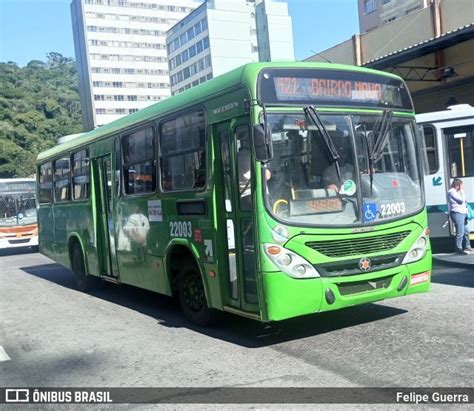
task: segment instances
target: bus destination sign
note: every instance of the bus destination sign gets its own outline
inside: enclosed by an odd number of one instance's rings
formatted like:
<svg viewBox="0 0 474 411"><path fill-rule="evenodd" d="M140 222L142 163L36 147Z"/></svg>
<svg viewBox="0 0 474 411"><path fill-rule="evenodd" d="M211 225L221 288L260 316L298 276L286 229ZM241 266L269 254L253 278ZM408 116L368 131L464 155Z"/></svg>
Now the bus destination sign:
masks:
<svg viewBox="0 0 474 411"><path fill-rule="evenodd" d="M328 100L329 101L347 102L376 103L385 100L391 105L402 106L401 98L396 87L378 82L321 78L281 77L274 77L275 90L277 100L284 101L298 100L309 101L317 100L322 101Z"/></svg>
<svg viewBox="0 0 474 411"><path fill-rule="evenodd" d="M30 181L24 181L20 182L4 182L0 184L0 193L34 193L36 188L36 185L34 181L28 182Z"/></svg>

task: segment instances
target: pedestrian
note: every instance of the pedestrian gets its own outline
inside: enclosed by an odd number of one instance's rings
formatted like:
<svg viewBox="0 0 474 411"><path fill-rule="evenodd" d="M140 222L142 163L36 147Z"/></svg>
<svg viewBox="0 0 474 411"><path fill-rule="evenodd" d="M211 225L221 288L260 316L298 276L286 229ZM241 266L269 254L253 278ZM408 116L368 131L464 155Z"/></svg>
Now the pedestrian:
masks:
<svg viewBox="0 0 474 411"><path fill-rule="evenodd" d="M463 183L461 179L455 177L448 192L448 198L449 210L451 219L455 226L456 231L455 242L455 253L462 254L468 254L472 249L470 244L468 224L468 210L466 196L463 187Z"/></svg>

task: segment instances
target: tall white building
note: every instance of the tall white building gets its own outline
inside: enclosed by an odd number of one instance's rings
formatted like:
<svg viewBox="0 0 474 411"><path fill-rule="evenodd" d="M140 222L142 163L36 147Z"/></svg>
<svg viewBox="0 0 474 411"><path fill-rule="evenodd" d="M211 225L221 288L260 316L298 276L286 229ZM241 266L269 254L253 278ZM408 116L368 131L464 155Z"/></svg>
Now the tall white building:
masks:
<svg viewBox="0 0 474 411"><path fill-rule="evenodd" d="M284 60L294 61L292 26L286 3L273 3L268 0L208 0L169 30L166 42L168 53L171 89L171 94L176 94L249 62Z"/></svg>
<svg viewBox="0 0 474 411"><path fill-rule="evenodd" d="M288 13L288 5L284 2L273 2L268 0L257 1L256 10L256 18L258 38L258 44L260 61L273 61L294 60L294 50L292 26L292 20Z"/></svg>
<svg viewBox="0 0 474 411"><path fill-rule="evenodd" d="M80 91L84 130L87 131L110 122L166 98L170 95L170 89L166 45L166 31L195 9L203 1L180 0L72 0L71 9L76 58L80 85Z"/></svg>

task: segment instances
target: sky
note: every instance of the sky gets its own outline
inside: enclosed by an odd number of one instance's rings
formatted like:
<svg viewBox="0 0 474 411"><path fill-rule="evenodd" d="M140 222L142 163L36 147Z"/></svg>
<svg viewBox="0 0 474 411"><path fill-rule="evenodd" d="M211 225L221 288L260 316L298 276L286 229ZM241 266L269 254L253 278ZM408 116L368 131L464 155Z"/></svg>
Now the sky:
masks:
<svg viewBox="0 0 474 411"><path fill-rule="evenodd" d="M31 60L45 60L48 52L58 52L67 57L74 57L74 49L69 6L72 0L0 0L0 62L14 61L20 66L24 66ZM313 54L324 50L349 38L358 31L357 0L286 0L293 23L295 55L296 60L301 60Z"/></svg>

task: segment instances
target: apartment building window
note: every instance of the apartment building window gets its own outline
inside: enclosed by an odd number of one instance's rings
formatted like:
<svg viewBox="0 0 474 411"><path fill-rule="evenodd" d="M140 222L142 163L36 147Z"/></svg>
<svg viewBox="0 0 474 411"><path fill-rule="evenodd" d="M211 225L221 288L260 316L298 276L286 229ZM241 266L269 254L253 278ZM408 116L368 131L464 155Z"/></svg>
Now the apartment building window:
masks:
<svg viewBox="0 0 474 411"><path fill-rule="evenodd" d="M198 54L203 51L204 47L203 48L203 43L202 41L198 41L200 42L196 43L196 50Z"/></svg>
<svg viewBox="0 0 474 411"><path fill-rule="evenodd" d="M194 29L195 35L201 34L202 30L201 22L199 22L194 25Z"/></svg>
<svg viewBox="0 0 474 411"><path fill-rule="evenodd" d="M375 0L364 0L365 15L370 14L376 11L377 9L377 1Z"/></svg>
<svg viewBox="0 0 474 411"><path fill-rule="evenodd" d="M390 2L392 0L383 0L383 4L386 4Z"/></svg>
<svg viewBox="0 0 474 411"><path fill-rule="evenodd" d="M191 28L187 30L187 33L186 31L188 41L192 39L193 37L194 39L194 27L191 27Z"/></svg>

